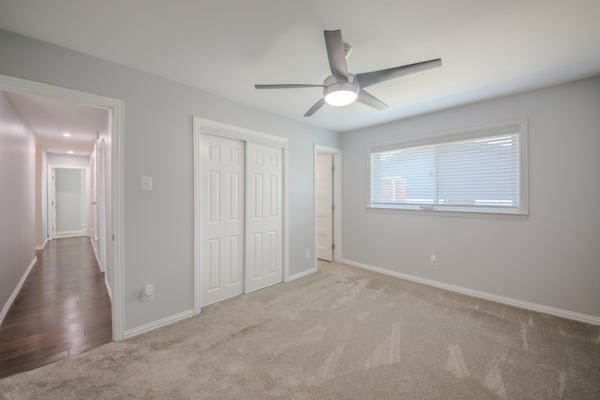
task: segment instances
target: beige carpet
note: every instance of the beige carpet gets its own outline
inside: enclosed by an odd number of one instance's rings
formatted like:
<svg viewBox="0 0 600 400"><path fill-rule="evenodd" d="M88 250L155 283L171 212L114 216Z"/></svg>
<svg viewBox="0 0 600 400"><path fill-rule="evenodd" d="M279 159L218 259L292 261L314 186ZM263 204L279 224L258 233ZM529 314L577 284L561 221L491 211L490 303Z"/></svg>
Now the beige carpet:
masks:
<svg viewBox="0 0 600 400"><path fill-rule="evenodd" d="M308 277L204 308L202 315L124 342L108 344L82 355L0 381L0 396L9 399L321 399L600 399L600 328L487 302L345 266L329 265Z"/></svg>

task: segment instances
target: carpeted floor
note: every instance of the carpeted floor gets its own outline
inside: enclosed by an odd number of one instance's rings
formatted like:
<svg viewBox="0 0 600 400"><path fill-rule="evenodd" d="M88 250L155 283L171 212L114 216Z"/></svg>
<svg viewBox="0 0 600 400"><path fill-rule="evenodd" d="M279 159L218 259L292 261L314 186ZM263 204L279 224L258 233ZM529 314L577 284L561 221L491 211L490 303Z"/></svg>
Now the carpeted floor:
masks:
<svg viewBox="0 0 600 400"><path fill-rule="evenodd" d="M170 399L479 399L600 399L600 328L496 304L349 267L334 265L323 266L318 273L293 282L273 287L204 308L201 315L123 342L108 344L78 356L29 372L0 380L0 394L5 399Z"/></svg>

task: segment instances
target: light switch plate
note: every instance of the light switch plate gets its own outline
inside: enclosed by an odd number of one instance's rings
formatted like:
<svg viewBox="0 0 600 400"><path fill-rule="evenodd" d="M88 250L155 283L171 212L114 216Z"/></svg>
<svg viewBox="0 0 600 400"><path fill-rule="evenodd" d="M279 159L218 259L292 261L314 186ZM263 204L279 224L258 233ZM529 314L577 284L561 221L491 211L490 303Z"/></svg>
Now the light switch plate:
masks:
<svg viewBox="0 0 600 400"><path fill-rule="evenodd" d="M144 176L142 176L141 181L141 187L142 191L152 191L153 187L153 184L152 177Z"/></svg>

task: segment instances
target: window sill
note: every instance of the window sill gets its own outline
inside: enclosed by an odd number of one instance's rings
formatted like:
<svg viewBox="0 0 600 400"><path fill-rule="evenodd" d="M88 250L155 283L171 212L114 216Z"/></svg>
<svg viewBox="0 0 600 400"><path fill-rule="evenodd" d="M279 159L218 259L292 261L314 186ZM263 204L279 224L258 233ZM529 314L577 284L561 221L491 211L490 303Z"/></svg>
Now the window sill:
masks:
<svg viewBox="0 0 600 400"><path fill-rule="evenodd" d="M501 209L495 208L469 207L456 207L434 206L403 205L401 206L386 206L370 205L365 206L367 210L396 212L425 215L436 215L462 217L476 216L483 217L520 217L519 220L528 217L528 210Z"/></svg>

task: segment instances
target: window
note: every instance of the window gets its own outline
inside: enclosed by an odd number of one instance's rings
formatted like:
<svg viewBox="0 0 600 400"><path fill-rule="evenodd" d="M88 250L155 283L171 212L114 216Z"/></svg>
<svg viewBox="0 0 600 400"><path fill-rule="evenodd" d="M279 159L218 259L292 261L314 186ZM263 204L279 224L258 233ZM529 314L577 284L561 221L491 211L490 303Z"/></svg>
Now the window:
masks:
<svg viewBox="0 0 600 400"><path fill-rule="evenodd" d="M456 135L446 136L431 140L401 144L374 146L370 153L370 193L369 206L375 208L388 208L439 211L480 212L516 214L527 214L526 191L526 140L525 123Z"/></svg>

